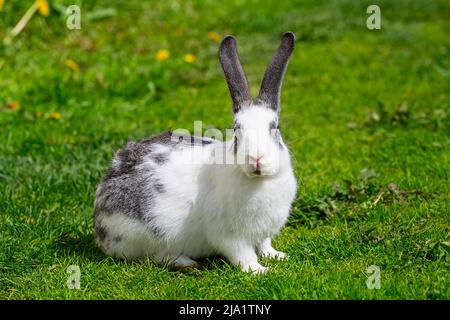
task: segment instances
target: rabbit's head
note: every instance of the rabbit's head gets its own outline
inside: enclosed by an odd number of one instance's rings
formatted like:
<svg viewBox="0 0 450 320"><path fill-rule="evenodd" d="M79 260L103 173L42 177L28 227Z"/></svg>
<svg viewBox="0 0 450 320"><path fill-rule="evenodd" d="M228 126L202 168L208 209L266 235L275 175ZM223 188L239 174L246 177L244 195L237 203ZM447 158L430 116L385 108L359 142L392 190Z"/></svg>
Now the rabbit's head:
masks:
<svg viewBox="0 0 450 320"><path fill-rule="evenodd" d="M264 75L258 97L254 100L251 98L246 77L241 65L237 51L235 38L231 36L224 37L219 49L219 57L230 92L233 104L234 124L233 151L241 168L248 177L271 176L278 173L284 156L288 154L284 145L279 128L280 95L283 78L286 70L289 58L295 46L295 35L291 32L287 32L283 36L280 46L275 54Z"/></svg>

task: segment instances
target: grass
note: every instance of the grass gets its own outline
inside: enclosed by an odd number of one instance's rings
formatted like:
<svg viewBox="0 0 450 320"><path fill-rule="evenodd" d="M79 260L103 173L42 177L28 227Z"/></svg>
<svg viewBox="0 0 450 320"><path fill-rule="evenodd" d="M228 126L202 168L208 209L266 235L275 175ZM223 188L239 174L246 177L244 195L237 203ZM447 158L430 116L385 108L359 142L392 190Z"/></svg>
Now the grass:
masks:
<svg viewBox="0 0 450 320"><path fill-rule="evenodd" d="M125 1L75 1L82 5L82 30L68 30L56 7L65 1L54 1L48 17L36 15L10 46L0 46L0 248L0 299L449 299L450 235L449 181L450 45L450 7L447 1L377 1L382 13L382 30L369 31L365 26L366 8L374 1L275 1L262 4L256 1ZM193 128L194 119L224 130L232 124L230 98L217 59L217 44L207 36L209 31L236 36L253 95L257 92L265 67L285 30L295 31L298 41L285 80L282 97L282 131L293 157L300 188L289 223L275 240L275 247L288 253L290 258L283 262L264 261L273 271L258 278L240 272L219 258L204 260L200 269L184 272L153 264L118 261L104 256L92 240L92 213L95 188L108 166L114 152L129 139L138 140L169 128ZM6 1L0 18L0 39L4 38L32 1ZM68 265L81 266L81 290L69 290L66 286ZM377 265L381 271L381 289L369 290L366 285L369 265ZM168 49L171 57L158 63L154 58L159 49ZM184 54L194 54L197 59L192 63L183 62ZM103 18L100 9L109 9Z"/></svg>

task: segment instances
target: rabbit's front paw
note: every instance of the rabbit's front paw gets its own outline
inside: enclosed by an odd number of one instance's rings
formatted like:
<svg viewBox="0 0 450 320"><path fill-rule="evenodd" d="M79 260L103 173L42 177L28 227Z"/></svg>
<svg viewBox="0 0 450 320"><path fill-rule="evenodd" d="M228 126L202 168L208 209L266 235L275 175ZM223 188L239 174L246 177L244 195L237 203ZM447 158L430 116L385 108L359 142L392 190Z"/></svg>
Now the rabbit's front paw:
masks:
<svg viewBox="0 0 450 320"><path fill-rule="evenodd" d="M241 267L241 269L245 272L249 272L255 275L259 274L263 274L267 272L268 270L268 268L263 266L258 263L253 263L255 264L248 264Z"/></svg>
<svg viewBox="0 0 450 320"><path fill-rule="evenodd" d="M270 238L266 238L259 244L257 248L260 256L265 258L282 260L288 258L287 254L284 253L280 251L278 251L272 247L271 240Z"/></svg>
<svg viewBox="0 0 450 320"><path fill-rule="evenodd" d="M288 257L286 253L279 251L278 251L273 248L271 248L262 253L262 256L266 258L273 259L282 260L287 258Z"/></svg>

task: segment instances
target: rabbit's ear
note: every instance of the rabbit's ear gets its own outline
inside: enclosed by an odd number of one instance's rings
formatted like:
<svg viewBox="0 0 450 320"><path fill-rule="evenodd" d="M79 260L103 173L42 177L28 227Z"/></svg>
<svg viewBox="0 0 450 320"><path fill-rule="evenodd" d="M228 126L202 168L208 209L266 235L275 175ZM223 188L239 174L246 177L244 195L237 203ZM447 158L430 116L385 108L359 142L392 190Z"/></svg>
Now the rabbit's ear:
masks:
<svg viewBox="0 0 450 320"><path fill-rule="evenodd" d="M291 32L286 32L283 36L280 46L273 57L271 62L267 68L261 85L260 92L257 98L257 102L267 104L268 107L272 108L276 111L279 111L280 107L280 98L282 82L287 68L289 58L295 47L295 35Z"/></svg>
<svg viewBox="0 0 450 320"><path fill-rule="evenodd" d="M244 105L251 104L252 100L249 91L247 80L239 59L236 46L236 39L232 36L226 36L222 41L219 48L219 59L227 82L233 103L233 112L236 113Z"/></svg>

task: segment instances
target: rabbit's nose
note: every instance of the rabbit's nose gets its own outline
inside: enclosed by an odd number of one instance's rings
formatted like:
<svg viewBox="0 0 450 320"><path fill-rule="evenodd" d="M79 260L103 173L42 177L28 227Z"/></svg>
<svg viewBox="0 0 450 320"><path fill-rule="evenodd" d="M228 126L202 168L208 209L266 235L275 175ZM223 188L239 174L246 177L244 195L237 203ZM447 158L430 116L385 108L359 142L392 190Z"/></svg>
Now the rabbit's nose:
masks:
<svg viewBox="0 0 450 320"><path fill-rule="evenodd" d="M263 157L263 155L257 155L259 156L254 155L250 155L248 156L250 160L253 160L256 164L256 169L258 170L260 166L260 161Z"/></svg>

